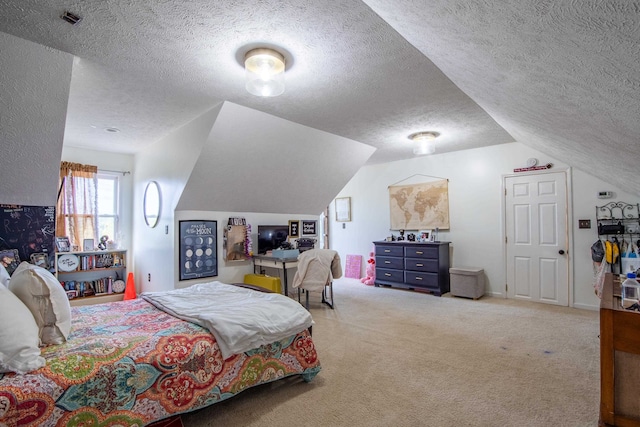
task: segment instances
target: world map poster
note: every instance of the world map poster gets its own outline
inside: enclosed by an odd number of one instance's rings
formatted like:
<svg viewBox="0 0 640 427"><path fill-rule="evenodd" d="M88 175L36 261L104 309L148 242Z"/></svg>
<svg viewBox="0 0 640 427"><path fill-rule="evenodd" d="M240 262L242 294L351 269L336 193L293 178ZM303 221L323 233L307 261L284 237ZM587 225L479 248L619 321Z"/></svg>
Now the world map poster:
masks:
<svg viewBox="0 0 640 427"><path fill-rule="evenodd" d="M391 230L400 230L445 229L449 229L449 214L448 179L425 183L391 186L389 187Z"/></svg>

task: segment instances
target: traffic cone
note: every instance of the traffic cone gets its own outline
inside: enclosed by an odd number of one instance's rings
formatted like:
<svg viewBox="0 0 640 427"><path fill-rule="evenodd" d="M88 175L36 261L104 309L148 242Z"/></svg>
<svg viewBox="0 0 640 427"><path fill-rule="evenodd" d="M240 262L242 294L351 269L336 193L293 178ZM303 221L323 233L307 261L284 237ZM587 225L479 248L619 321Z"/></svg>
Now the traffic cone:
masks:
<svg viewBox="0 0 640 427"><path fill-rule="evenodd" d="M133 273L128 273L128 274L124 295L123 300L125 300L136 299L137 297L135 286Z"/></svg>

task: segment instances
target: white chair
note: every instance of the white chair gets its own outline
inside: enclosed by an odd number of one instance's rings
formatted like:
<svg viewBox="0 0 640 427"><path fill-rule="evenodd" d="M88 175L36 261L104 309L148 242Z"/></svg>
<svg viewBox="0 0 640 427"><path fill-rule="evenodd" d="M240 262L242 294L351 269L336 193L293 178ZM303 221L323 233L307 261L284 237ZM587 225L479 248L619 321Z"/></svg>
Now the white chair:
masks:
<svg viewBox="0 0 640 427"><path fill-rule="evenodd" d="M298 268L294 277L292 287L298 289L298 301L300 301L302 289L306 295L306 300L305 307L309 310L309 293L315 291L321 291L322 295L322 303L327 304L330 308L334 309L333 287L332 289L333 279L342 277L342 269L339 255L336 250L324 249L311 249L301 253L298 258Z"/></svg>

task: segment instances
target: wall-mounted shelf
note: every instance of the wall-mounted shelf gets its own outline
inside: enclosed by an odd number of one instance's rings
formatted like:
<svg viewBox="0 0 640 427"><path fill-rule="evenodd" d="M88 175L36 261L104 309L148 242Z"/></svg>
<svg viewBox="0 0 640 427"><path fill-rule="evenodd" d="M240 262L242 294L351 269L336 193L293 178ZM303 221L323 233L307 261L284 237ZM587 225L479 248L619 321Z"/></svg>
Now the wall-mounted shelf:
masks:
<svg viewBox="0 0 640 427"><path fill-rule="evenodd" d="M602 236L619 235L629 234L634 235L640 235L640 204L631 204L624 202L611 202L602 206L596 206L596 218L598 230L598 234Z"/></svg>

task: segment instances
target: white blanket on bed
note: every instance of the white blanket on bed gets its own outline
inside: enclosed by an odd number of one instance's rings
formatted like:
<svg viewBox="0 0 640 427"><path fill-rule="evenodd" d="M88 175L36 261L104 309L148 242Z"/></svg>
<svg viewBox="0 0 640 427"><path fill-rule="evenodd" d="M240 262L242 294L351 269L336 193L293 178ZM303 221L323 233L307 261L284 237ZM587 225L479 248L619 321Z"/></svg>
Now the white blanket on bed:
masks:
<svg viewBox="0 0 640 427"><path fill-rule="evenodd" d="M216 337L223 359L294 335L313 325L311 314L296 301L283 295L275 293L264 293L215 281L193 285L187 288L156 292L142 292L140 297L162 310L178 318L195 323L208 329Z"/></svg>

